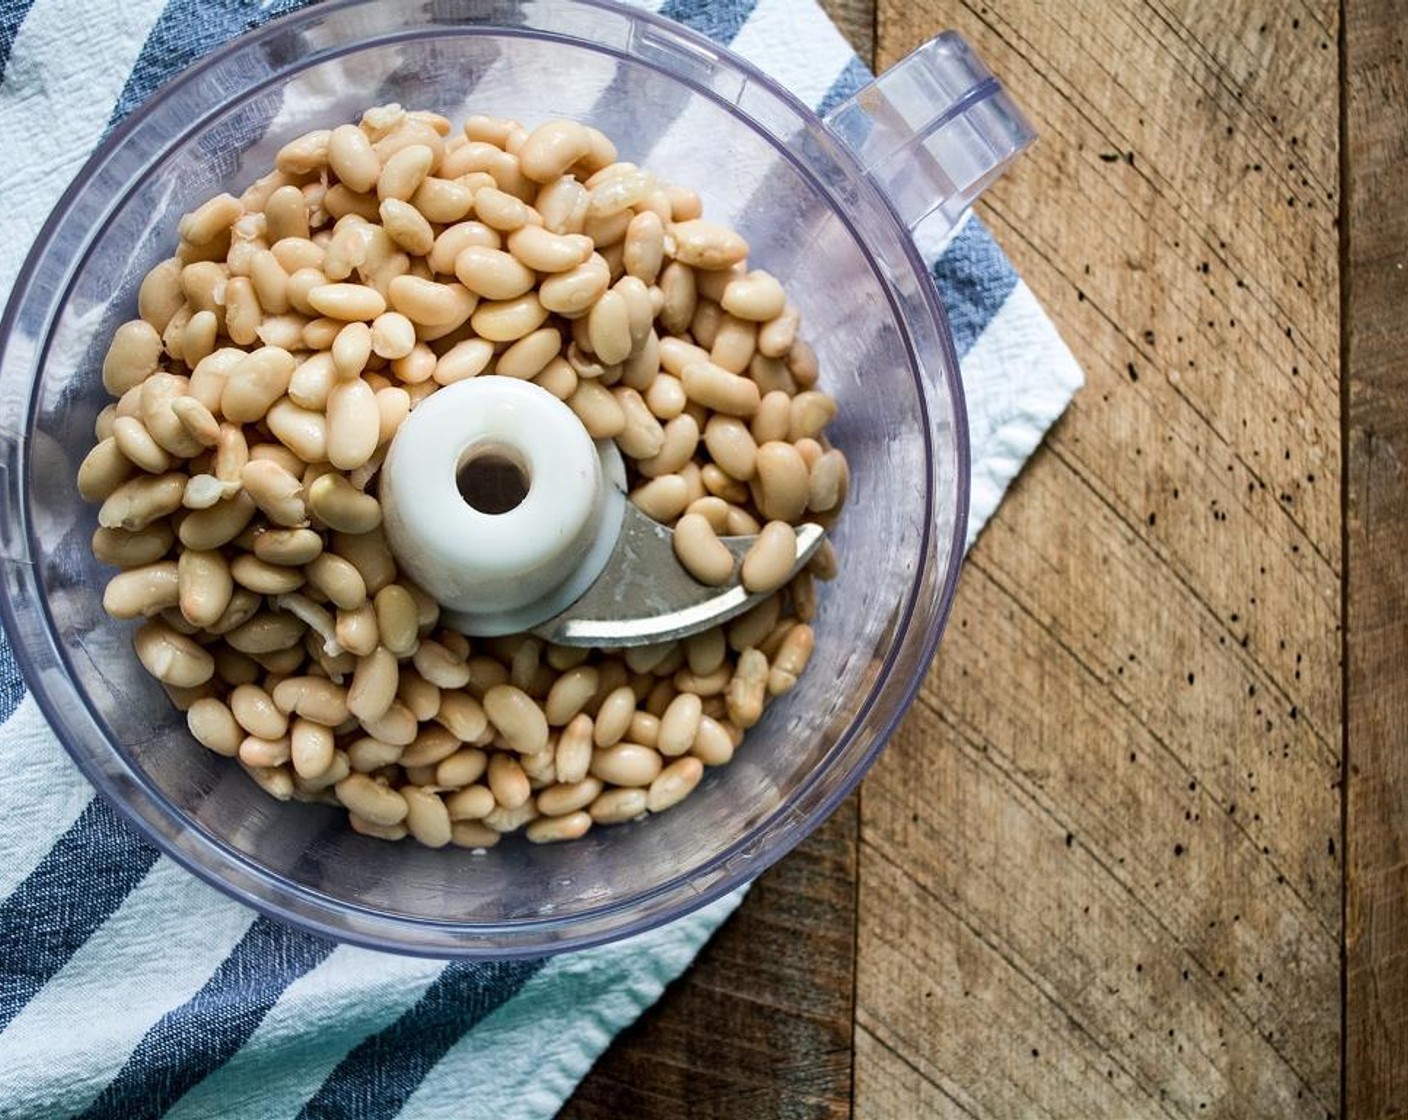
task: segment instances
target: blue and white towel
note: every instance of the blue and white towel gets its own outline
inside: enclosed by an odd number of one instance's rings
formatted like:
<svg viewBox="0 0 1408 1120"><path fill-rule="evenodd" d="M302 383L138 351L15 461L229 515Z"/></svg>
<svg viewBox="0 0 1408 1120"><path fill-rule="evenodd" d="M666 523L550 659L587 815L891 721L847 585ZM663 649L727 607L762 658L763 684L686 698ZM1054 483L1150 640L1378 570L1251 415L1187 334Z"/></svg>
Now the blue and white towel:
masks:
<svg viewBox="0 0 1408 1120"><path fill-rule="evenodd" d="M99 800L68 760L26 691L4 636L0 634L0 745L7 771L0 789L0 1118L369 1118L550 1117L618 1032L659 996L740 900L736 895L630 942L539 961L465 964L409 959L328 943L278 924L217 893L156 852ZM178 70L241 31L303 4L297 0L0 0L0 136L8 137L0 172L0 302L7 297L25 253L51 206L105 132ZM973 460L971 539L1082 380L1079 369L1032 296L980 223L973 219L944 249L933 269L955 331L970 408ZM828 108L868 81L868 72L812 0L670 0L650 5L733 48L814 106Z"/></svg>

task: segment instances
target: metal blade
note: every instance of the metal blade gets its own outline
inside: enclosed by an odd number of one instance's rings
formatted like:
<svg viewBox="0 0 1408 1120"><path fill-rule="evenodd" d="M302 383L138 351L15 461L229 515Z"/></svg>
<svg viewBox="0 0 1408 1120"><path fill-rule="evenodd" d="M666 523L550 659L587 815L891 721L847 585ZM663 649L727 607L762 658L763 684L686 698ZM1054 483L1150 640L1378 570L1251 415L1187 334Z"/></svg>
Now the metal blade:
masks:
<svg viewBox="0 0 1408 1120"><path fill-rule="evenodd" d="M718 588L700 584L682 567L674 553L672 530L642 513L633 503L627 502L616 546L600 577L566 610L532 629L535 635L561 645L611 648L654 644L692 635L740 614L764 599L766 594L750 594L736 581ZM797 557L789 578L804 566L826 537L821 526L808 522L797 527ZM756 539L756 535L719 538L740 562Z"/></svg>

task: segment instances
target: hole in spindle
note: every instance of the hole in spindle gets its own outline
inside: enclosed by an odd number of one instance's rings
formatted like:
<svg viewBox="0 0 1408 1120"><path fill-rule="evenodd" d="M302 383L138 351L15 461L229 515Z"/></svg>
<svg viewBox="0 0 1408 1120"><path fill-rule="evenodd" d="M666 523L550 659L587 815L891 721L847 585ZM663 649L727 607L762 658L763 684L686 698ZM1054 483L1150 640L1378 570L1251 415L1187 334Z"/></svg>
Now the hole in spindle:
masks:
<svg viewBox="0 0 1408 1120"><path fill-rule="evenodd" d="M479 512L490 515L504 514L518 507L526 497L530 488L530 479L523 465L505 449L494 447L481 447L473 450L461 463L456 472L457 486L466 503Z"/></svg>

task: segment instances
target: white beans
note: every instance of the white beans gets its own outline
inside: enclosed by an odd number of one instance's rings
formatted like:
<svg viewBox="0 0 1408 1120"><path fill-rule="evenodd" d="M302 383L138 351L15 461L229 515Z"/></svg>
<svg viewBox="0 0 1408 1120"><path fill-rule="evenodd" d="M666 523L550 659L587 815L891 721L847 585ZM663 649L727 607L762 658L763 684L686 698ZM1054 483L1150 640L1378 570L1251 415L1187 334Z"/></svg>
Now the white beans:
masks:
<svg viewBox="0 0 1408 1120"><path fill-rule="evenodd" d="M552 843L578 839L589 830L593 822L590 814L581 810L556 817L547 816L541 817L528 824L525 833L528 840L533 843Z"/></svg>
<svg viewBox="0 0 1408 1120"><path fill-rule="evenodd" d="M226 419L236 423L246 423L261 420L272 404L287 391L296 363L291 353L277 347L262 347L236 363L227 376L220 399L220 408Z"/></svg>
<svg viewBox="0 0 1408 1120"><path fill-rule="evenodd" d="M817 356L797 334L800 317L775 276L749 265L744 237L703 217L700 195L625 161L597 129L566 119L527 129L511 119L472 117L458 136L440 115L384 105L283 146L273 171L241 193L212 197L181 219L179 250L142 280L137 317L113 332L101 375L115 402L102 411L76 481L83 498L100 504L94 556L121 569L103 588L109 614L141 623L133 638L141 663L166 686L204 748L237 760L272 797L340 801L355 831L376 839L486 848L519 827L537 844L576 840L593 827L667 810L699 786L705 766L726 763L771 699L792 691L814 648L815 580L837 572L829 544L795 577L796 525L809 516L829 527L848 497L847 460L825 437L838 404L817 388ZM768 597L734 621L682 640L614 652L555 647L524 635L472 641L441 624L438 603L402 577L382 530L376 477L402 421L439 386L488 374L532 381L568 404L593 439L613 439L634 467L632 501L673 530L677 558L697 580ZM740 566L719 537L757 535Z"/></svg>
<svg viewBox="0 0 1408 1120"><path fill-rule="evenodd" d="M195 687L208 681L214 672L214 661L209 653L189 638L178 633L163 622L153 620L146 623L135 632L133 639L134 648L144 668L164 684L185 688Z"/></svg>
<svg viewBox="0 0 1408 1120"><path fill-rule="evenodd" d="M250 460L241 470L240 476L245 492L272 523L287 526L298 526L306 520L306 511L300 480L276 462L269 459Z"/></svg>
<svg viewBox="0 0 1408 1120"><path fill-rule="evenodd" d="M735 479L745 482L753 477L756 465L757 445L747 425L736 417L717 414L709 419L704 432L705 445L717 465Z"/></svg>
<svg viewBox="0 0 1408 1120"><path fill-rule="evenodd" d="M565 783L579 782L587 776L593 753L592 733L593 727L591 718L585 714L578 714L568 723L559 738L555 759L558 781Z"/></svg>
<svg viewBox="0 0 1408 1120"><path fill-rule="evenodd" d="M538 298L542 305L550 311L573 317L586 312L605 292L609 286L611 277L610 270L605 261L598 255L573 268L553 275L542 281L538 290Z"/></svg>
<svg viewBox="0 0 1408 1120"><path fill-rule="evenodd" d="M761 716L766 696L766 686L769 667L765 655L755 648L744 649L728 686L726 697L727 711L731 722L743 729L753 726Z"/></svg>
<svg viewBox="0 0 1408 1120"><path fill-rule="evenodd" d="M89 502L101 501L113 494L121 484L132 475L134 463L123 452L114 435L97 442L81 462L77 475L77 487L81 496ZM115 429L117 420L112 422Z"/></svg>
<svg viewBox="0 0 1408 1120"><path fill-rule="evenodd" d="M175 472L156 476L144 475L124 482L114 488L103 502L98 514L99 525L106 528L118 528L134 531L143 529L154 521L171 513L180 507L185 488L185 480Z"/></svg>
<svg viewBox="0 0 1408 1120"><path fill-rule="evenodd" d="M563 343L558 328L549 326L538 329L508 345L498 357L494 372L500 375L526 380L536 377L560 352Z"/></svg>
<svg viewBox="0 0 1408 1120"><path fill-rule="evenodd" d="M680 693L669 704L660 720L657 742L657 748L661 754L672 757L687 753L693 746L699 731L703 710L703 702L698 695L691 693Z"/></svg>
<svg viewBox="0 0 1408 1120"><path fill-rule="evenodd" d="M205 697L195 701L187 711L187 724L194 738L215 753L227 757L234 757L237 753L244 734L228 707L217 698Z"/></svg>
<svg viewBox="0 0 1408 1120"><path fill-rule="evenodd" d="M355 125L342 125L332 130L328 145L328 166L344 184L354 191L361 193L368 192L375 186L381 170L380 160L365 133Z"/></svg>
<svg viewBox="0 0 1408 1120"><path fill-rule="evenodd" d="M320 462L327 458L327 446L328 440L327 419L321 412L300 407L289 398L282 398L271 407L265 419L271 433L301 459L308 462Z"/></svg>
<svg viewBox="0 0 1408 1120"><path fill-rule="evenodd" d="M541 125L530 134L518 152L519 162L524 175L535 182L546 183L555 179L592 152L592 138L587 129L577 122L566 120L554 120Z"/></svg>
<svg viewBox="0 0 1408 1120"><path fill-rule="evenodd" d="M512 232L507 239L508 249L515 259L530 270L546 273L558 273L567 271L585 262L591 252L588 247L571 238L554 232L541 226L525 225Z"/></svg>
<svg viewBox="0 0 1408 1120"><path fill-rule="evenodd" d="M795 529L788 522L773 520L766 524L742 561L741 578L744 588L754 594L770 592L780 588L787 580L796 561L797 536Z"/></svg>
<svg viewBox="0 0 1408 1120"><path fill-rule="evenodd" d="M386 299L373 288L351 283L328 283L313 288L307 295L308 304L318 313L332 318L346 321L373 320L386 310Z"/></svg>
<svg viewBox="0 0 1408 1120"><path fill-rule="evenodd" d="M336 784L335 788L338 798L349 810L366 820L383 825L397 825L406 818L409 808L407 801L402 795L365 775L354 773Z"/></svg>
<svg viewBox="0 0 1408 1120"><path fill-rule="evenodd" d="M179 604L182 615L191 625L207 629L216 625L230 604L234 591L234 583L230 567L222 553L213 550L207 551L188 549L181 553L178 562L178 580Z"/></svg>
<svg viewBox="0 0 1408 1120"><path fill-rule="evenodd" d="M448 227L439 234L427 259L433 273L444 275L452 274L459 255L464 249L474 245L495 249L500 248L503 240L498 232L478 221L465 221Z"/></svg>
<svg viewBox="0 0 1408 1120"><path fill-rule="evenodd" d="M526 203L512 194L494 187L485 187L476 192L474 203L476 215L483 223L496 230L510 232L532 222L535 213Z"/></svg>
<svg viewBox="0 0 1408 1120"><path fill-rule="evenodd" d="M608 747L620 741L628 729L636 707L635 693L629 686L623 685L608 693L601 703L594 721L593 742L598 747Z"/></svg>
<svg viewBox="0 0 1408 1120"><path fill-rule="evenodd" d="M388 359L397 359L405 357L411 353L416 343L415 325L407 318L398 312L384 312L376 317L371 324L371 349L377 356Z"/></svg>
<svg viewBox="0 0 1408 1120"><path fill-rule="evenodd" d="M359 379L338 383L329 394L327 410L327 457L334 467L344 470L352 470L363 465L375 451L379 443L380 421L375 395L365 380Z"/></svg>
<svg viewBox="0 0 1408 1120"><path fill-rule="evenodd" d="M488 300L504 300L516 298L529 291L537 281L535 273L514 255L494 248L472 245L463 249L454 261L454 271L461 283L472 292Z"/></svg>
<svg viewBox="0 0 1408 1120"><path fill-rule="evenodd" d="M369 655L359 658L348 694L347 703L349 712L366 726L381 719L389 710L394 701L398 678L396 657L383 647L379 647Z"/></svg>
<svg viewBox="0 0 1408 1120"><path fill-rule="evenodd" d="M178 233L181 238L195 245L205 245L216 239L220 234L226 232L243 213L244 209L240 201L227 193L222 193L208 200L195 210L183 216L178 225Z"/></svg>
<svg viewBox="0 0 1408 1120"><path fill-rule="evenodd" d="M648 809L648 795L646 790L637 788L618 788L602 793L592 804L589 810L589 815L594 822L600 824L612 824L623 823L641 817Z"/></svg>
<svg viewBox="0 0 1408 1120"><path fill-rule="evenodd" d="M230 710L245 732L266 740L275 740L281 738L289 728L286 714L277 708L272 697L262 688L253 684L242 684L231 692L229 698Z"/></svg>
<svg viewBox="0 0 1408 1120"><path fill-rule="evenodd" d="M568 724L586 705L596 693L599 681L598 671L592 666L579 666L565 672L553 685L547 696L544 711L545 717L549 725L559 727Z"/></svg>
<svg viewBox="0 0 1408 1120"><path fill-rule="evenodd" d="M518 759L506 753L496 753L489 758L487 784L497 803L505 809L516 810L527 804L531 796L531 784Z"/></svg>
<svg viewBox="0 0 1408 1120"><path fill-rule="evenodd" d="M410 832L420 843L433 848L443 847L450 842L452 833L450 817L444 801L432 791L414 786L405 786L400 792L407 805L406 823Z"/></svg>
<svg viewBox="0 0 1408 1120"><path fill-rule="evenodd" d="M513 686L504 684L489 688L483 698L484 709L489 719L499 731L511 749L522 754L534 754L546 749L548 738L548 724L544 712L528 694Z"/></svg>
<svg viewBox="0 0 1408 1120"><path fill-rule="evenodd" d="M681 263L705 270L719 270L726 269L743 260L748 254L748 243L736 233L722 226L700 219L672 223L668 228L668 241L672 241L674 246L672 256Z"/></svg>
<svg viewBox="0 0 1408 1120"><path fill-rule="evenodd" d="M514 298L480 304L470 317L472 328L483 338L493 342L511 342L522 338L538 329L547 317L548 309L541 304L536 293L530 292Z"/></svg>
<svg viewBox="0 0 1408 1120"><path fill-rule="evenodd" d="M433 327L464 321L459 317L462 307L466 317L474 306L473 297L460 286L441 284L411 274L395 277L389 284L387 298L392 306L412 322L423 327Z"/></svg>
<svg viewBox="0 0 1408 1120"><path fill-rule="evenodd" d="M768 441L758 449L756 464L759 486L759 507L768 519L795 522L805 510L810 496L809 472L804 460L794 445L781 441Z"/></svg>
<svg viewBox="0 0 1408 1120"><path fill-rule="evenodd" d="M156 370L162 351L162 339L156 328L144 318L130 321L119 327L108 350L102 366L102 378L104 386L113 396L118 396L142 382Z"/></svg>
<svg viewBox="0 0 1408 1120"><path fill-rule="evenodd" d="M623 266L628 274L650 285L656 281L661 269L664 252L664 229L660 217L651 211L645 211L635 215L627 228L623 253Z"/></svg>
<svg viewBox="0 0 1408 1120"><path fill-rule="evenodd" d="M770 274L760 270L756 270L742 277L731 280L724 289L720 301L724 310L738 318L758 322L766 322L779 316L785 308L785 294L780 283Z"/></svg>
<svg viewBox="0 0 1408 1120"><path fill-rule="evenodd" d="M338 727L349 717L348 693L342 686L320 677L287 677L274 687L273 700L281 710L330 727Z"/></svg>
<svg viewBox="0 0 1408 1120"><path fill-rule="evenodd" d="M372 353L372 342L371 329L367 323L358 321L345 324L338 329L332 341L331 352L334 370L337 376L345 381L359 378L366 368Z"/></svg>
<svg viewBox="0 0 1408 1120"><path fill-rule="evenodd" d="M411 144L401 148L384 160L377 182L377 197L382 200L391 199L406 201L410 199L437 162L434 150L426 144Z"/></svg>
<svg viewBox="0 0 1408 1120"><path fill-rule="evenodd" d="M833 449L823 453L810 467L808 489L808 508L816 512L825 513L835 510L844 502L849 487L849 469L844 455L838 450Z"/></svg>
<svg viewBox="0 0 1408 1120"><path fill-rule="evenodd" d="M604 788L604 784L600 779L590 777L576 782L556 784L540 792L537 801L538 810L548 816L563 816L584 809L592 803Z"/></svg>
<svg viewBox="0 0 1408 1120"><path fill-rule="evenodd" d="M651 783L647 792L647 807L650 812L661 812L677 804L692 792L702 779L704 766L697 758L683 756L662 770Z"/></svg>
<svg viewBox="0 0 1408 1120"><path fill-rule="evenodd" d="M759 408L760 394L755 382L724 369L709 361L699 361L685 366L680 374L685 393L692 401L721 413L744 417L752 416Z"/></svg>
<svg viewBox="0 0 1408 1120"><path fill-rule="evenodd" d="M689 503L689 488L684 478L676 474L667 474L649 481L631 493L631 500L645 513L656 520L669 523L679 517Z"/></svg>
<svg viewBox="0 0 1408 1120"><path fill-rule="evenodd" d="M354 488L340 474L324 474L314 481L307 491L308 507L315 516L331 529L342 532L357 534L370 532L378 527L381 521L381 510L377 499Z"/></svg>
<svg viewBox="0 0 1408 1120"><path fill-rule="evenodd" d="M593 439L614 438L624 431L626 424L625 412L614 396L595 379L581 379L567 403L583 424Z"/></svg>
<svg viewBox="0 0 1408 1120"><path fill-rule="evenodd" d="M683 471L694 457L699 441L699 425L692 414L685 412L664 424L664 439L659 452L653 457L636 463L640 473L649 479ZM624 412L622 426L624 429Z"/></svg>
<svg viewBox="0 0 1408 1120"><path fill-rule="evenodd" d="M593 757L590 769L591 775L616 786L635 787L649 786L660 773L663 767L660 754L654 750L639 744L624 742L596 751Z"/></svg>
<svg viewBox="0 0 1408 1120"><path fill-rule="evenodd" d="M621 362L630 354L632 346L627 306L625 300L619 292L612 290L602 294L592 306L588 319L588 329L593 351L605 364L612 365Z"/></svg>
<svg viewBox="0 0 1408 1120"><path fill-rule="evenodd" d="M676 556L693 577L700 582L714 586L722 585L732 579L735 563L733 555L722 543L705 517L698 513L684 514L676 524L673 541Z"/></svg>
<svg viewBox="0 0 1408 1120"><path fill-rule="evenodd" d="M103 609L114 618L129 619L155 615L179 603L179 580L177 562L164 561L123 571L110 580L104 590Z"/></svg>

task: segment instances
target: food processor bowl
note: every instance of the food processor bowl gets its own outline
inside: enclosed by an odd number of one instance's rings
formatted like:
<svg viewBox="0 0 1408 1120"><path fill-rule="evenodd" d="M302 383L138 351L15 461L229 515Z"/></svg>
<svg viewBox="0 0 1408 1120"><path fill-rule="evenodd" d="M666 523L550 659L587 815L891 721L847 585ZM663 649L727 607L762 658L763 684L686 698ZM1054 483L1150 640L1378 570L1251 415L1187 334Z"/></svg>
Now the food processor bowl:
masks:
<svg viewBox="0 0 1408 1120"><path fill-rule="evenodd" d="M1006 96L956 36L939 37L822 121L750 64L666 19L605 3L334 0L279 19L231 43L166 86L110 136L74 181L44 228L18 280L0 331L0 563L4 625L34 695L68 751L96 788L161 849L207 881L260 910L321 934L385 950L437 956L527 956L578 948L633 934L681 915L750 880L799 842L852 790L899 722L929 663L951 604L967 522L968 448L958 367L946 321L912 231L933 240L1032 136ZM80 499L74 481L104 403L100 362L115 326L133 316L140 278L172 249L178 217L214 193L242 188L271 166L279 146L307 130L353 119L367 106L393 101L462 119L468 112L512 116L530 125L563 115L606 131L626 158L701 192L707 217L736 227L751 244L751 262L783 279L840 413L829 433L853 467L849 505L833 531L840 575L820 589L816 652L796 689L773 703L729 764L710 771L695 793L672 810L560 845L534 846L512 836L487 853L387 843L356 834L332 807L273 801L234 764L195 745L180 714L131 653L131 627L104 614L101 589L113 573L91 555L95 510Z"/></svg>

